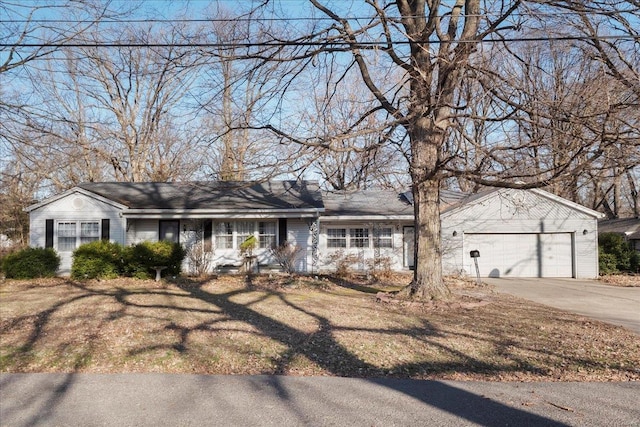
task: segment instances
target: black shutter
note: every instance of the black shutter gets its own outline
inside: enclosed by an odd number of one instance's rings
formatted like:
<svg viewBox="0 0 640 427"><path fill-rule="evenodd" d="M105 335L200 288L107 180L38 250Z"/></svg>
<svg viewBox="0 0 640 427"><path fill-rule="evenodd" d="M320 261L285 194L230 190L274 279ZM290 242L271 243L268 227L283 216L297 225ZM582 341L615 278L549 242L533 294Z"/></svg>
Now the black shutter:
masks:
<svg viewBox="0 0 640 427"><path fill-rule="evenodd" d="M204 251L207 252L211 252L212 250L212 237L213 225L212 220L206 220L203 231L204 233L203 239L204 243Z"/></svg>
<svg viewBox="0 0 640 427"><path fill-rule="evenodd" d="M103 240L109 240L110 238L110 219L102 219L102 223L101 238Z"/></svg>
<svg viewBox="0 0 640 427"><path fill-rule="evenodd" d="M52 248L54 245L54 220L52 219L46 219L45 226L45 248Z"/></svg>
<svg viewBox="0 0 640 427"><path fill-rule="evenodd" d="M287 240L287 219L285 218L280 218L278 222L278 241L281 246L285 244Z"/></svg>

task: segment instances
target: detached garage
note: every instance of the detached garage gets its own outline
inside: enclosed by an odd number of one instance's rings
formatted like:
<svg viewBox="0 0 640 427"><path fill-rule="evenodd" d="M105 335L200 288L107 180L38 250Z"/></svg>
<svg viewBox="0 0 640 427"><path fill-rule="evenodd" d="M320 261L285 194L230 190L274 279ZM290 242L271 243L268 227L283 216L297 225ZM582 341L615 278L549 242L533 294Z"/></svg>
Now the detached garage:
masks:
<svg viewBox="0 0 640 427"><path fill-rule="evenodd" d="M447 274L476 275L474 260L470 255L470 251L479 251L478 266L481 277L539 277L594 278L598 277L597 220L602 214L541 190L499 189L473 196L447 209L442 213L443 267Z"/></svg>

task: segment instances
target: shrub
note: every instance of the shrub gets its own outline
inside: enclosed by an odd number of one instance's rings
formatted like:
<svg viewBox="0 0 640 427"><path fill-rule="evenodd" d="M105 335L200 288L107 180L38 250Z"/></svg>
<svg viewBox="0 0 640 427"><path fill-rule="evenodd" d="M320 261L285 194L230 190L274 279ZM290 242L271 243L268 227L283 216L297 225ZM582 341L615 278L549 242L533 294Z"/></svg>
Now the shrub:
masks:
<svg viewBox="0 0 640 427"><path fill-rule="evenodd" d="M338 250L327 257L328 261L335 265L335 273L336 277L341 278L346 278L352 275L353 271L352 266L358 262L359 258L356 254L352 254L346 253L342 250Z"/></svg>
<svg viewBox="0 0 640 427"><path fill-rule="evenodd" d="M640 252L633 250L633 252L630 258L630 272L636 273L640 273Z"/></svg>
<svg viewBox="0 0 640 427"><path fill-rule="evenodd" d="M186 255L185 251L180 244L166 241L152 242L141 242L129 248L125 251L125 269L126 274L136 278L146 279L155 277L155 271L154 267L162 266L167 268L162 272L167 275L179 275L181 271L182 263Z"/></svg>
<svg viewBox="0 0 640 427"><path fill-rule="evenodd" d="M287 274L291 274L295 273L295 264L302 252L302 247L295 245L295 243L288 242L284 242L284 244L274 247L270 249L270 253L273 257Z"/></svg>
<svg viewBox="0 0 640 427"><path fill-rule="evenodd" d="M197 240L186 249L186 256L190 268L189 274L192 274L198 277L201 277L211 272L213 265L212 258L209 252L206 251L201 241Z"/></svg>
<svg viewBox="0 0 640 427"><path fill-rule="evenodd" d="M54 277L60 265L60 258L53 248L26 248L10 254L3 259L2 268L7 278L24 279L28 279L46 277Z"/></svg>
<svg viewBox="0 0 640 427"><path fill-rule="evenodd" d="M600 252L599 257L599 271L601 275L617 273L618 272L617 265L617 260L615 254L605 253Z"/></svg>
<svg viewBox="0 0 640 427"><path fill-rule="evenodd" d="M382 280L389 279L392 274L392 262L391 257L385 256L383 257L377 257L370 259L366 260L366 266L368 270L372 277L376 280Z"/></svg>
<svg viewBox="0 0 640 427"><path fill-rule="evenodd" d="M96 278L107 279L115 278L121 275L124 269L123 254L123 248L120 244L111 242L104 240L100 240L81 245L73 253L73 261L71 271L71 277L75 279L92 279Z"/></svg>
<svg viewBox="0 0 640 427"><path fill-rule="evenodd" d="M623 235L616 233L601 233L598 237L600 274L607 274L625 272L635 272L640 264L639 254L628 244Z"/></svg>

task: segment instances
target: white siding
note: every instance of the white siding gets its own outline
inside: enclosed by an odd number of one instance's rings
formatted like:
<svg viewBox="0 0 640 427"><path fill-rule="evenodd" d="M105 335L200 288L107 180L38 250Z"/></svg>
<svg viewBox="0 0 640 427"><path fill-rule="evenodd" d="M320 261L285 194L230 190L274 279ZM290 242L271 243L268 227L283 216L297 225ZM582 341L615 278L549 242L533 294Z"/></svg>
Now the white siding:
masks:
<svg viewBox="0 0 640 427"><path fill-rule="evenodd" d="M475 275L475 270L468 271L471 265L469 250L464 244L464 235L483 233L492 234L545 234L568 233L573 236L573 273L576 278L596 278L598 274L597 231L597 220L595 216L530 192L522 190L505 190L493 193L492 197L481 199L478 203L472 202L454 211L448 212L442 215L443 258L443 267L445 274L466 274ZM566 246L566 239L562 245Z"/></svg>
<svg viewBox="0 0 640 427"><path fill-rule="evenodd" d="M57 225L59 221L100 221L104 219L110 219L110 241L125 244L125 222L120 216L121 210L111 205L78 192L74 192L64 197L42 206L30 212L30 247L45 247L45 228L47 219L54 219L54 249L58 250ZM59 252L61 259L60 274L64 275L69 274L72 262L72 251Z"/></svg>
<svg viewBox="0 0 640 427"><path fill-rule="evenodd" d="M353 221L347 222L338 221L328 219L321 219L319 242L319 271L329 272L335 269L335 264L332 263L331 256L337 252L341 251L346 255L355 255L357 260L352 266L353 270L364 271L368 269L367 262L374 259L377 256L381 258L389 258L391 262L391 266L392 270L400 271L404 269L403 236L403 226L408 224L404 224L397 222L384 221L374 222L370 221L364 222L357 222ZM369 245L366 247L329 248L327 242L327 229L345 228L348 235L349 229L356 228L364 228L369 230ZM374 230L376 228L391 228L392 232L392 248L373 248Z"/></svg>

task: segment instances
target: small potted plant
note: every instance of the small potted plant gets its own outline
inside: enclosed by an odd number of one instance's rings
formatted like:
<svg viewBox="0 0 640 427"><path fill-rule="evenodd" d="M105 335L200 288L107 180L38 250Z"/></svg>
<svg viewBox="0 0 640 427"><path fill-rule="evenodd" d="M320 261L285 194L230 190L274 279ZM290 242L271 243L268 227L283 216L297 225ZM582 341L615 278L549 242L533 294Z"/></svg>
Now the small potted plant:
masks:
<svg viewBox="0 0 640 427"><path fill-rule="evenodd" d="M250 274L255 270L257 266L256 257L252 252L258 247L258 242L257 238L253 235L251 235L242 242L240 246L240 253L243 258L244 271Z"/></svg>

